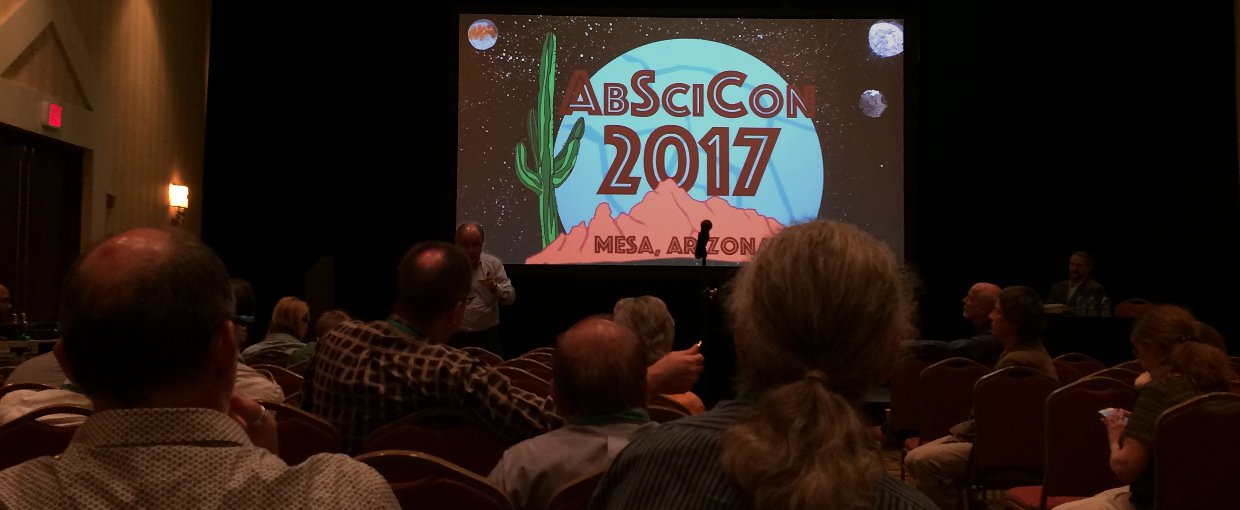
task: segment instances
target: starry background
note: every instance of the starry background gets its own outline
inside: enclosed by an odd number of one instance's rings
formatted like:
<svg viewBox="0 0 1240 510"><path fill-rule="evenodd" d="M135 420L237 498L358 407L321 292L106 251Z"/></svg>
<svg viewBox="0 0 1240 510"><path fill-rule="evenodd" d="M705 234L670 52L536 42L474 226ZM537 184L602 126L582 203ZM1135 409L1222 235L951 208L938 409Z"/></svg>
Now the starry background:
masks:
<svg viewBox="0 0 1240 510"><path fill-rule="evenodd" d="M536 100L539 62L544 33L553 32L557 37L557 64L553 104L557 106L564 96L570 74L578 68L593 74L615 58L639 46L666 39L697 38L724 43L758 57L794 86L815 85L817 107L814 122L823 146L824 194L819 217L845 220L863 227L888 243L896 253L903 255L904 232L903 189L904 53L884 59L869 49L868 32L875 20L711 19L463 14L458 19L458 74L457 221L478 221L488 229L487 249L508 263L517 263L540 250L537 197L518 182L513 164L515 143L526 139L526 117ZM479 51L469 44L467 34L470 24L485 17L498 26L499 38L494 47ZM869 89L881 90L888 106L881 118L863 116L859 106L861 93ZM655 91L667 85L656 78Z"/></svg>

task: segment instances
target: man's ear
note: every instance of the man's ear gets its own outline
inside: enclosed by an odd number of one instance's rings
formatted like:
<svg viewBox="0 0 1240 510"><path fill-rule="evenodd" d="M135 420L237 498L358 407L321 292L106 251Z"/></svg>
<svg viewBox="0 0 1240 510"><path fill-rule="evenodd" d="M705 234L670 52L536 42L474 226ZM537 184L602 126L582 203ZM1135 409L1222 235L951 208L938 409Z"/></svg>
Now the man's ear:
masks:
<svg viewBox="0 0 1240 510"><path fill-rule="evenodd" d="M452 329L454 331L459 328L460 324L462 323L466 308L466 300L461 300L454 307L450 316Z"/></svg>
<svg viewBox="0 0 1240 510"><path fill-rule="evenodd" d="M67 353L64 351L63 340L57 340L53 348L53 352L56 359L62 370L71 383L76 385L78 384L73 372L73 368L68 361Z"/></svg>

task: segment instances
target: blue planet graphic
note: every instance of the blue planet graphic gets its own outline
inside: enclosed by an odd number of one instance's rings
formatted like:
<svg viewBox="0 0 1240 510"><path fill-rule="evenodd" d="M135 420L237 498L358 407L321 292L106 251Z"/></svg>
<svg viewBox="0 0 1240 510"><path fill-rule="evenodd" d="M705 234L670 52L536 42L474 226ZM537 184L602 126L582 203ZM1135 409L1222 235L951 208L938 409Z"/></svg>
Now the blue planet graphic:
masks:
<svg viewBox="0 0 1240 510"><path fill-rule="evenodd" d="M645 156L656 145L649 140L650 134L662 126L679 126L693 135L689 147L698 150L696 178L688 192L694 200L707 200L707 156L702 146L696 146L712 128L727 128L729 157L728 190L734 191L751 148L735 142L740 128L779 128L769 162L753 196L719 196L735 207L752 209L785 225L811 220L818 216L823 194L824 176L822 145L812 120L802 115L789 119L786 104L784 111L770 118L761 118L752 111L738 118L724 118L707 105L702 116L673 117L663 108L649 118L626 115L607 116L576 112L563 118L557 127L554 153L558 153L577 118L584 118L584 134L576 164L570 176L556 191L560 219L566 230L591 219L600 203L607 201L614 217L631 209L652 189L646 179ZM603 102L603 83L625 84L630 105L643 100L631 88L631 79L636 71L655 70L656 76L652 87L658 95L671 83L707 84L722 71L740 71L747 75L743 85L723 88L723 101L749 105L750 93L760 85L771 84L782 94L787 88L788 82L761 60L743 51L721 43L699 39L672 39L644 45L626 52L605 65L589 78L597 99ZM635 194L598 194L599 188L618 153L616 147L604 143L604 126L616 124L625 126L636 132L641 141L641 154L630 175L642 178ZM677 151L665 148L654 158L661 158L669 173L678 168ZM690 95L677 95L674 102L682 106L690 103ZM767 107L773 103L769 96L759 96L758 106Z"/></svg>

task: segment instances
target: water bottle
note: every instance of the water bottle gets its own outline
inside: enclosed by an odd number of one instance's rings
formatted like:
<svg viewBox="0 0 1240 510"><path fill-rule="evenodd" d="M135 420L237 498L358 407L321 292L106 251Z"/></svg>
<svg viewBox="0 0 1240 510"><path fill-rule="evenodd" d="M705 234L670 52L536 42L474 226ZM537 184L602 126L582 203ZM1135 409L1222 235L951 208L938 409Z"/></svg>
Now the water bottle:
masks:
<svg viewBox="0 0 1240 510"><path fill-rule="evenodd" d="M1112 310L1110 304L1109 297L1104 296L1100 302L1101 314L1099 314L1103 317L1111 317Z"/></svg>
<svg viewBox="0 0 1240 510"><path fill-rule="evenodd" d="M1094 297L1090 296L1084 303L1085 313L1082 315L1089 316L1097 316L1097 303Z"/></svg>

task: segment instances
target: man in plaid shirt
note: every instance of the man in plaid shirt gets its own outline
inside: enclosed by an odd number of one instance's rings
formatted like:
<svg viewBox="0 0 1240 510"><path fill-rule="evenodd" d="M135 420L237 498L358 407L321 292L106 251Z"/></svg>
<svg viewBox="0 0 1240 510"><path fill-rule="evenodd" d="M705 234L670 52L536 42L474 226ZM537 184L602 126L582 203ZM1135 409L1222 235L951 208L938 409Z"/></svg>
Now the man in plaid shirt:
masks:
<svg viewBox="0 0 1240 510"><path fill-rule="evenodd" d="M473 269L465 253L456 246L441 242L422 242L410 249L400 263L395 311L386 321L344 323L319 340L313 360L305 409L329 420L341 430L347 451L355 455L367 433L420 409L442 406L468 409L511 439L518 440L546 432L562 424L550 401L510 385L508 378L466 353L444 344L458 328L465 310L465 300L469 292Z"/></svg>

